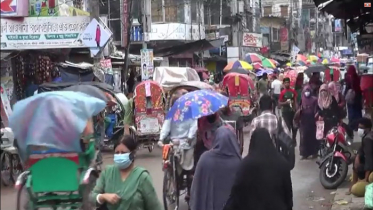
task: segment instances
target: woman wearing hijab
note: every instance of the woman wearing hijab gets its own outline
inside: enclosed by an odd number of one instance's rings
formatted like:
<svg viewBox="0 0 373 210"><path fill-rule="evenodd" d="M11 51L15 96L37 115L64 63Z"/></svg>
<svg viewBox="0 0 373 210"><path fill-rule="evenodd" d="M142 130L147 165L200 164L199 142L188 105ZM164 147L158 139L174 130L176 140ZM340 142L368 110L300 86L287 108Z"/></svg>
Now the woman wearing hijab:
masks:
<svg viewBox="0 0 373 210"><path fill-rule="evenodd" d="M316 124L314 116L315 116L318 104L316 103L318 102L316 97L312 95L312 88L307 84L303 89L301 94L300 111L299 120L300 118L300 127L301 133L300 144L300 148L299 146L300 151L301 159L306 159L310 156L316 159L318 150L318 143L316 137Z"/></svg>
<svg viewBox="0 0 373 210"><path fill-rule="evenodd" d="M217 129L213 142L212 149L206 152L202 155L196 168L191 189L190 210L222 210L226 202L229 197L230 191L233 185L235 176L241 161L240 151L237 138L234 130L231 126L227 125Z"/></svg>
<svg viewBox="0 0 373 210"><path fill-rule="evenodd" d="M358 126L356 122L361 118L362 118L362 107L363 109L362 100L362 92L360 86L360 79L358 75L357 76L356 68L352 65L350 65L347 71L347 74L345 80L346 85L345 94L347 105L347 109L349 122L349 126L356 131Z"/></svg>
<svg viewBox="0 0 373 210"><path fill-rule="evenodd" d="M333 81L328 84L328 87L331 93L336 100L338 104L338 105L343 113L341 114L343 114L342 118L345 118L346 112L345 106L346 104L341 92L340 84L336 82Z"/></svg>
<svg viewBox="0 0 373 210"><path fill-rule="evenodd" d="M337 101L336 100L332 95L327 85L323 84L320 88L319 92L318 103L318 109L317 114L324 122L324 135L329 131L335 126L337 126L341 119L342 119L341 114L341 109L338 105Z"/></svg>
<svg viewBox="0 0 373 210"><path fill-rule="evenodd" d="M225 206L224 210L292 210L293 201L291 175L288 163L277 151L274 145L267 129L263 128L258 128L253 132L249 148L249 154L244 158L239 167L230 196Z"/></svg>

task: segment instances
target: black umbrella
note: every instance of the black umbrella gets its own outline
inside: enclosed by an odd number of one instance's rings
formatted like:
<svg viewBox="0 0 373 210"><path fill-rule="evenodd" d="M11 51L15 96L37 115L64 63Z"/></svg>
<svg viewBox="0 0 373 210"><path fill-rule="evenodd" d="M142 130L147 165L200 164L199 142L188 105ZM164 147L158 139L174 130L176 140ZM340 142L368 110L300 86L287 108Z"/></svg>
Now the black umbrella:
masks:
<svg viewBox="0 0 373 210"><path fill-rule="evenodd" d="M91 96L106 101L104 102L108 102L108 99L103 91L96 87L89 85L75 85L68 87L62 90L67 91L81 92Z"/></svg>
<svg viewBox="0 0 373 210"><path fill-rule="evenodd" d="M322 65L311 65L313 66L309 66L304 72L304 73L309 74L315 73L322 72L326 71L328 68L326 66Z"/></svg>

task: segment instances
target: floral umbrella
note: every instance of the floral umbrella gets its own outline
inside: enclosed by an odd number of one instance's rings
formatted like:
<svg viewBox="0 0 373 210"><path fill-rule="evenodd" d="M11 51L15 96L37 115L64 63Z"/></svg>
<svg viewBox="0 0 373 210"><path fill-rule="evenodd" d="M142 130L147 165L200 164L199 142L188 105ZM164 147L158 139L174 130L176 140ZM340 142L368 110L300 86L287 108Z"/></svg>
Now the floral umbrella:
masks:
<svg viewBox="0 0 373 210"><path fill-rule="evenodd" d="M296 70L289 70L285 72L284 73L284 78L290 78L290 83L291 87L294 87L295 85L297 74L298 74Z"/></svg>
<svg viewBox="0 0 373 210"><path fill-rule="evenodd" d="M307 57L301 54L298 54L297 57L297 61L301 61L305 62L307 59Z"/></svg>
<svg viewBox="0 0 373 210"><path fill-rule="evenodd" d="M233 69L237 69L240 68L248 70L253 70L253 66L248 63L244 61L235 61L233 62L229 62L222 71L227 72Z"/></svg>
<svg viewBox="0 0 373 210"><path fill-rule="evenodd" d="M248 53L245 55L245 59L244 60L249 63L253 63L257 62L261 63L262 61L265 57L262 56L256 53Z"/></svg>
<svg viewBox="0 0 373 210"><path fill-rule="evenodd" d="M223 107L227 106L228 102L228 97L225 96L217 92L209 90L198 90L196 91L190 92L182 96L176 100L174 104L171 108L166 117L166 119L172 119L173 122L182 122L191 119L196 119L213 114Z"/></svg>
<svg viewBox="0 0 373 210"><path fill-rule="evenodd" d="M276 67L275 63L273 63L270 59L266 58L262 60L262 63L263 67L270 68L275 68Z"/></svg>

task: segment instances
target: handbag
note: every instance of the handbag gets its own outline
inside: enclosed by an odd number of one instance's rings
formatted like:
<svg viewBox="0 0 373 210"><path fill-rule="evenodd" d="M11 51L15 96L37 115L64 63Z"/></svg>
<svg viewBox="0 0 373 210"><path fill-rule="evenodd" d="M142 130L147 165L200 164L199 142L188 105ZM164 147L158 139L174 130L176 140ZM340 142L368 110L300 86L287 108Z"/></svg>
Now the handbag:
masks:
<svg viewBox="0 0 373 210"><path fill-rule="evenodd" d="M290 136L290 135L285 132L283 127L282 124L282 120L281 118L277 118L278 122L277 124L278 128L277 129L277 133L275 137L276 142L276 146L281 155L284 156L287 161L288 161L290 169L291 170L294 168L295 164L295 145L293 140Z"/></svg>

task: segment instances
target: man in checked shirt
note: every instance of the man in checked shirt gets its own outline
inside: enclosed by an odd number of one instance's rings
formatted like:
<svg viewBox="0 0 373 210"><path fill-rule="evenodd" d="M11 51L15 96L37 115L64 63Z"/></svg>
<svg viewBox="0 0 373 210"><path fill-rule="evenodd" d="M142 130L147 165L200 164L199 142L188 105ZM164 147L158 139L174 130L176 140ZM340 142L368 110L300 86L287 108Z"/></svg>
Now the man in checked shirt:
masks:
<svg viewBox="0 0 373 210"><path fill-rule="evenodd" d="M261 114L253 119L251 125L251 131L253 131L257 128L266 128L269 132L271 135L274 142L275 144L274 135L277 134L278 125L278 120L277 115L273 114L272 109L273 103L271 97L268 95L264 95L260 98L259 103L259 107L262 112L261 113ZM281 120L285 133L290 134L290 133L285 123Z"/></svg>

